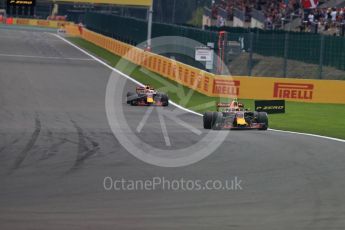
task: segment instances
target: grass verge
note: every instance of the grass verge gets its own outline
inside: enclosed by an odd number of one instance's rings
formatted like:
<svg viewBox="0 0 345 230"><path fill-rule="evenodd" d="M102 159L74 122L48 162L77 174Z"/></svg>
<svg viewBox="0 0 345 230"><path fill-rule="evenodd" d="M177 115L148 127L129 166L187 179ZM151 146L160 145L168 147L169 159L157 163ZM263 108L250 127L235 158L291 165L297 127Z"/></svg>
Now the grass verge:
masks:
<svg viewBox="0 0 345 230"><path fill-rule="evenodd" d="M286 114L273 114L269 116L270 128L292 131L309 133L345 139L345 119L342 118L345 114L345 105L335 104L322 104L312 103L290 102L286 102ZM139 66L127 61L112 53L87 41L80 38L67 38L73 43L102 59L114 67L142 83L151 85L161 91L169 92L169 96L171 100L185 107L201 113L205 111L215 110L215 106L216 102L229 100L224 98L209 97L189 89ZM254 100L240 99L248 108L254 108ZM121 65L119 62L121 59Z"/></svg>

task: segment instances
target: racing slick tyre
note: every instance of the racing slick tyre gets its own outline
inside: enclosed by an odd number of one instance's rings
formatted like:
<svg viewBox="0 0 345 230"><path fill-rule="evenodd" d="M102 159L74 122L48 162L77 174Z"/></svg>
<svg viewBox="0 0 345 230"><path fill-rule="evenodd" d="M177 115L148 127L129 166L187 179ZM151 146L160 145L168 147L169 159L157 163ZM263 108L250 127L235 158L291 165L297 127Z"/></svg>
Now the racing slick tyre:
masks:
<svg viewBox="0 0 345 230"><path fill-rule="evenodd" d="M203 116L203 123L204 129L210 129L212 128L213 112L205 112Z"/></svg>
<svg viewBox="0 0 345 230"><path fill-rule="evenodd" d="M135 95L135 93L129 92L128 92L126 96L127 100L127 104L131 104L131 101L133 100L128 100L128 98Z"/></svg>
<svg viewBox="0 0 345 230"><path fill-rule="evenodd" d="M263 127L262 127L258 130L267 130L268 128L268 116L266 112L258 112L258 117L257 119L258 123L264 123Z"/></svg>
<svg viewBox="0 0 345 230"><path fill-rule="evenodd" d="M167 106L169 105L169 99L167 95L166 94L162 94L161 98L162 106L166 107Z"/></svg>
<svg viewBox="0 0 345 230"><path fill-rule="evenodd" d="M222 126L222 121L221 123L223 116L224 115L220 112L214 112L213 114L212 129L215 130L221 130Z"/></svg>
<svg viewBox="0 0 345 230"><path fill-rule="evenodd" d="M222 113L216 112L205 112L203 116L203 123L204 129L212 129L217 127L217 120L218 122L222 115Z"/></svg>
<svg viewBox="0 0 345 230"><path fill-rule="evenodd" d="M130 103L131 106L137 106L138 105L138 101L136 100L131 100Z"/></svg>

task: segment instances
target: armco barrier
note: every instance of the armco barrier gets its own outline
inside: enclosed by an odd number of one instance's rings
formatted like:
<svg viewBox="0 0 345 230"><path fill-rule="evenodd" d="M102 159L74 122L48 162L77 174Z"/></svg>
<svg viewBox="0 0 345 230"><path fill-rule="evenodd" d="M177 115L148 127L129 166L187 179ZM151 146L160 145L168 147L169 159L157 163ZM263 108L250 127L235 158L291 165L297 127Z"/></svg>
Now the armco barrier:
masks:
<svg viewBox="0 0 345 230"><path fill-rule="evenodd" d="M234 97L249 99L284 99L290 101L294 101L320 103L334 103L345 104L345 81L329 80L290 79L286 78L240 77L218 76L173 60L138 48L91 31L86 29L81 29L74 25L66 26L67 33L74 36L78 35L84 39L101 47L136 64L144 67L171 80L193 89L207 96Z"/></svg>

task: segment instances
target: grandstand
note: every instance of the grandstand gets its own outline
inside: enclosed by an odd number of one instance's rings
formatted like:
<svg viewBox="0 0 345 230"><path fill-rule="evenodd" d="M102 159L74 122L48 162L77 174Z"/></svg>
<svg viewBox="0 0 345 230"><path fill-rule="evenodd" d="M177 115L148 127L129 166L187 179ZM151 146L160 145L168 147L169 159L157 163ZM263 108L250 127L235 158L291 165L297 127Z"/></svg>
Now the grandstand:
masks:
<svg viewBox="0 0 345 230"><path fill-rule="evenodd" d="M345 0L313 1L306 0L304 1L293 0L289 1L279 0L222 0L218 1L215 1L211 9L205 7L205 17L210 19L204 19L206 26L221 26L219 18L225 18L227 21L225 25L245 27L255 27L265 29L281 29L298 31L319 32L324 32L328 34L344 35L344 29L343 25L345 22L344 11L345 13ZM309 2L315 2L310 5ZM224 11L226 11L226 15L224 16Z"/></svg>

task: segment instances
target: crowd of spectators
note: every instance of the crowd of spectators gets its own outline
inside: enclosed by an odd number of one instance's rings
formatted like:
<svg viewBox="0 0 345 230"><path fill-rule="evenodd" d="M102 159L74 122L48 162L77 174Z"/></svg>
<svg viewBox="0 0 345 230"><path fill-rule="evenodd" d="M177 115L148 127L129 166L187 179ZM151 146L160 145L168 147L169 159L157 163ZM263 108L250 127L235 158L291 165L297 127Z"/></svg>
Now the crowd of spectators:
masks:
<svg viewBox="0 0 345 230"><path fill-rule="evenodd" d="M264 12L266 16L274 20L280 16L284 16L288 12L293 12L300 8L299 0L222 0L218 2L214 1L212 8L212 14L215 19L218 13L218 9L225 9L228 13L228 19L231 20L233 16L234 9L237 9L241 11L249 12L253 9L259 10Z"/></svg>
<svg viewBox="0 0 345 230"><path fill-rule="evenodd" d="M290 19L290 15L293 14L302 14L299 10L301 7L299 3L299 0L292 0L286 1L282 0L276 1L278 0L268 0L262 5L258 5L257 9L263 11L264 14L266 19L266 24L268 28L273 28L279 26L281 26L284 21L289 21Z"/></svg>
<svg viewBox="0 0 345 230"><path fill-rule="evenodd" d="M265 19L265 23L266 29L274 29L281 28L285 24L296 18L301 18L302 24L300 27L301 31L311 31L315 30L315 24L317 28L316 31L322 30L326 31L332 28L340 29L344 30L345 24L345 8L320 8L305 10L301 4L301 0L213 0L212 9L212 17L217 20L217 25L221 26L225 24L224 20L233 20L235 10L239 10L245 14L245 21L250 22L251 16L251 12L256 9ZM220 11L226 12L225 17L221 16Z"/></svg>
<svg viewBox="0 0 345 230"><path fill-rule="evenodd" d="M281 21L282 18L286 17L293 12L294 12L300 8L299 0L241 0L222 0L218 1L214 1L212 8L212 14L214 18L217 18L218 13L219 9L223 9L227 11L228 15L227 19L232 20L234 13L235 9L239 10L250 16L252 9L255 9L263 12L268 22L274 24Z"/></svg>
<svg viewBox="0 0 345 230"><path fill-rule="evenodd" d="M306 14L305 15L304 19L305 29L309 29L314 26L317 25L318 29L321 30L319 29L326 31L332 28L336 28L341 27L344 23L345 25L345 8L319 8L317 9L311 10Z"/></svg>
<svg viewBox="0 0 345 230"><path fill-rule="evenodd" d="M246 13L247 14L248 14L252 11L250 10L255 7L255 4L257 0L221 0L218 2L214 1L214 2L212 5L212 14L214 18L217 18L218 13L219 9L222 9L226 11L227 13L227 20L233 20L234 10L237 9Z"/></svg>

